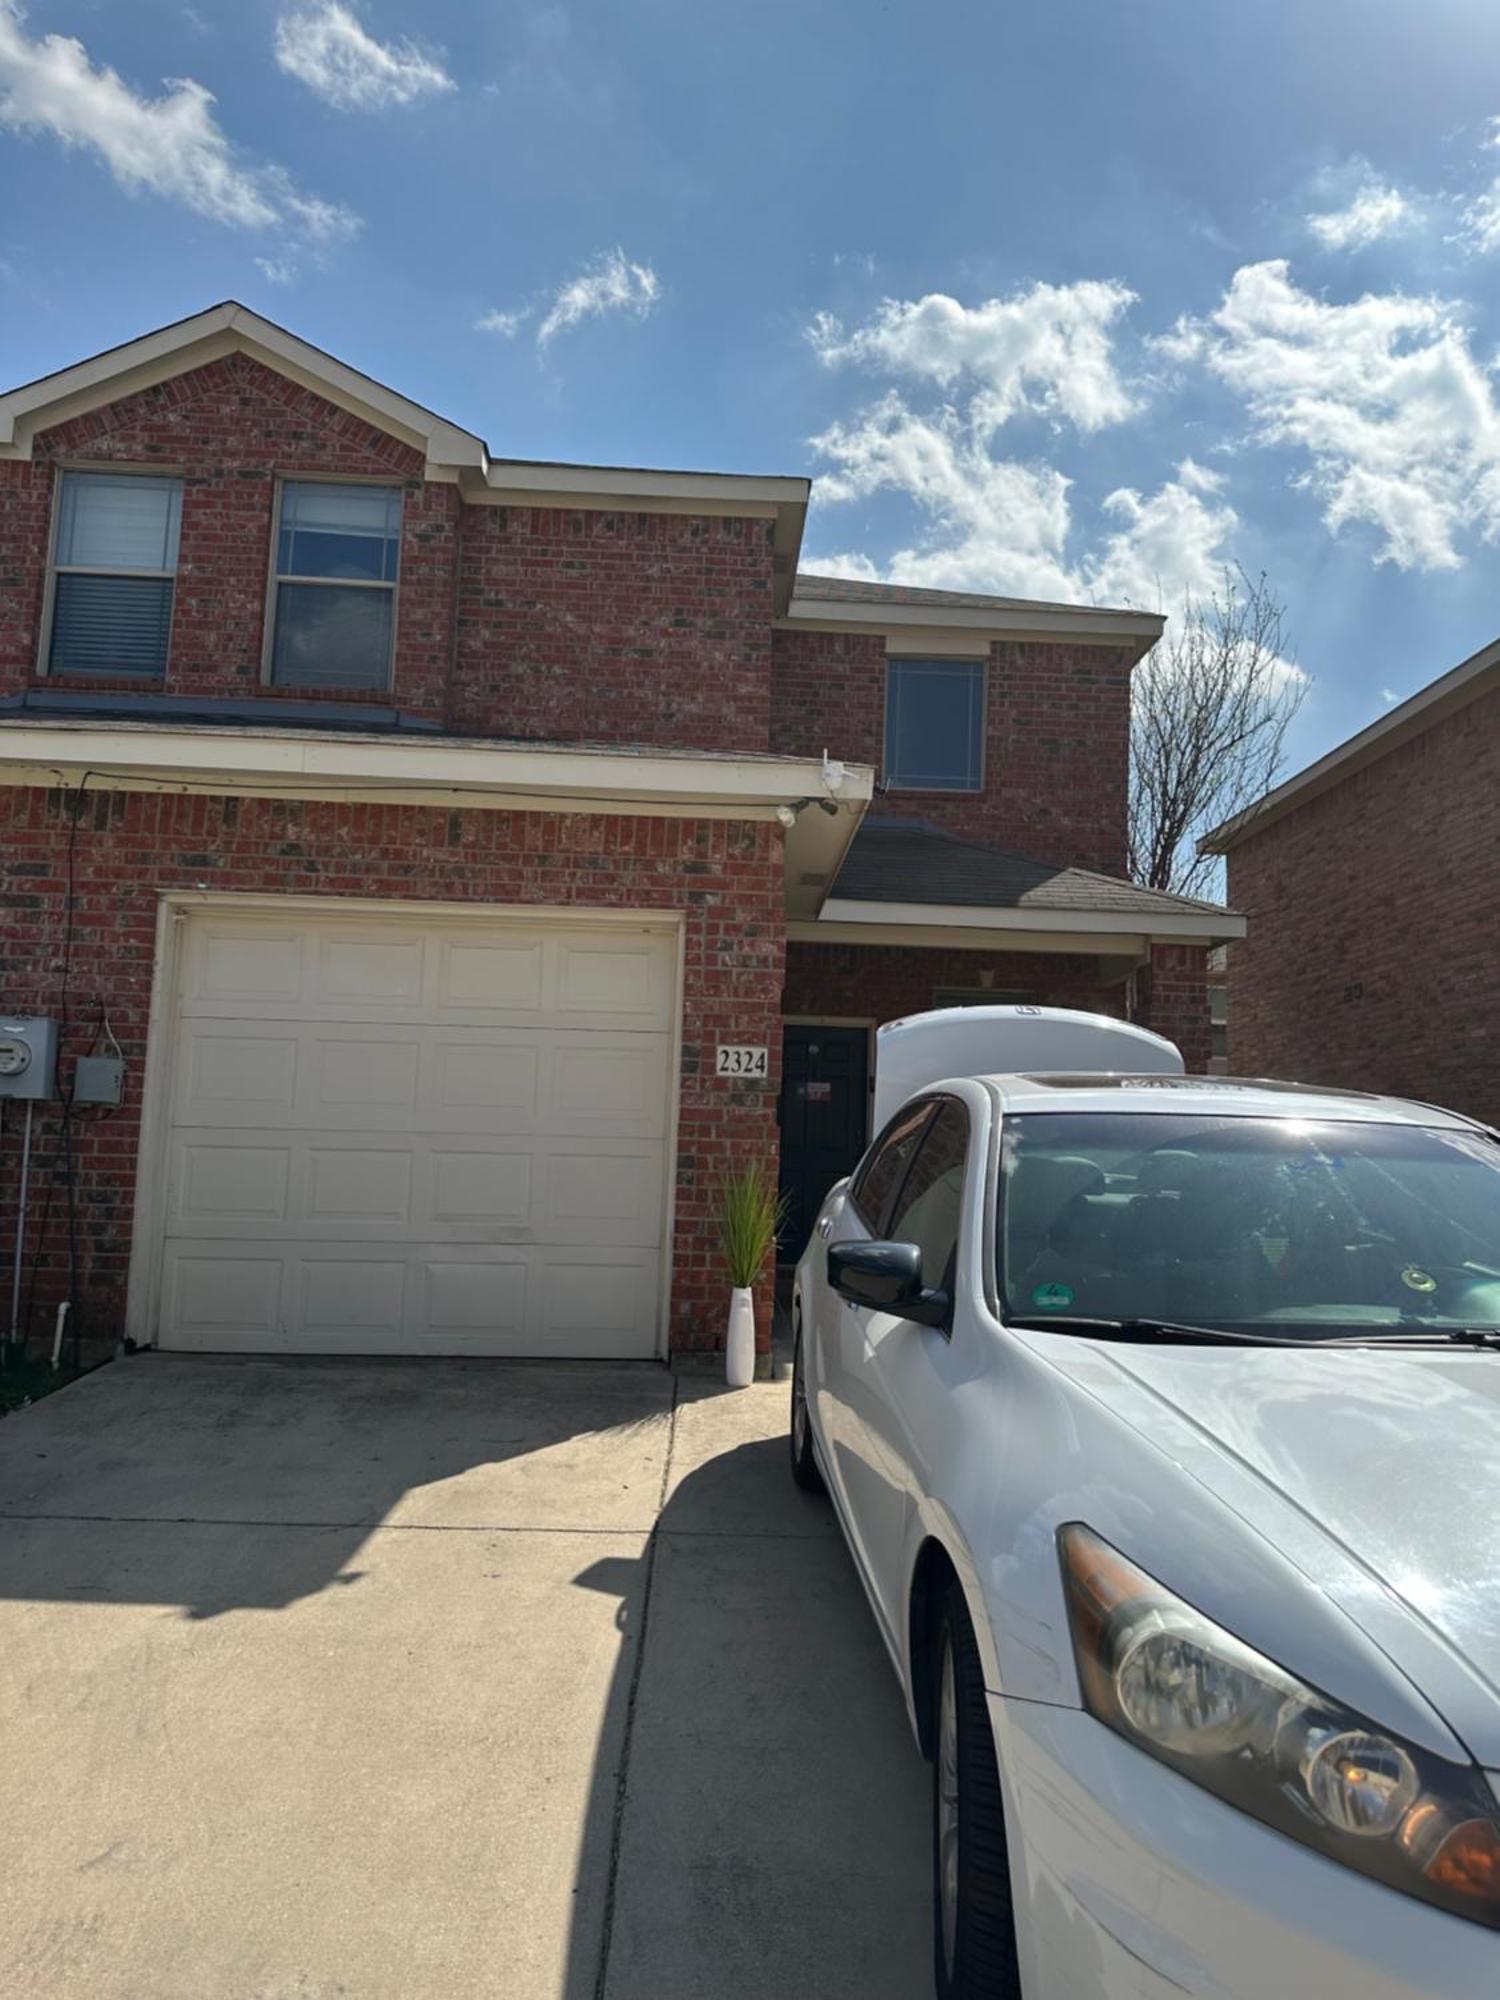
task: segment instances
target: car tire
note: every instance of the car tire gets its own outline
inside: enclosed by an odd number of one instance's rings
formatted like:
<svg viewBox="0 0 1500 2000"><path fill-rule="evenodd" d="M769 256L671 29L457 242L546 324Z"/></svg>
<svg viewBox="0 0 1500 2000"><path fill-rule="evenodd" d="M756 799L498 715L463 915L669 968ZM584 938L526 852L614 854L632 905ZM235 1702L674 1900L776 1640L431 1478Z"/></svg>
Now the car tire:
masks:
<svg viewBox="0 0 1500 2000"><path fill-rule="evenodd" d="M963 1593L954 1582L940 1607L934 1649L933 1803L932 1826L935 1988L939 2000L1020 2000L1021 1992L1003 1800L979 1654Z"/></svg>
<svg viewBox="0 0 1500 2000"><path fill-rule="evenodd" d="M825 1491L825 1484L816 1462L807 1400L803 1362L803 1341L799 1326L795 1337L792 1375L789 1444L791 1471L795 1484L805 1492L819 1494Z"/></svg>

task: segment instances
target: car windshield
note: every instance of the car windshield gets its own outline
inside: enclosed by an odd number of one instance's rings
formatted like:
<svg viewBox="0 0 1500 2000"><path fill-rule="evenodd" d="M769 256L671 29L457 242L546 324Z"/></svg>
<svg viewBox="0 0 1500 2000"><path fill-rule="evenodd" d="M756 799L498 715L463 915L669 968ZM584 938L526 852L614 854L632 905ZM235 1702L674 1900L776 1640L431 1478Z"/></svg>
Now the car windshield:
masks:
<svg viewBox="0 0 1500 2000"><path fill-rule="evenodd" d="M1368 1331L1500 1327L1500 1144L1477 1130L1277 1117L1117 1113L1020 1114L1004 1118L998 1284L1006 1317L1140 1320L1313 1338Z"/></svg>

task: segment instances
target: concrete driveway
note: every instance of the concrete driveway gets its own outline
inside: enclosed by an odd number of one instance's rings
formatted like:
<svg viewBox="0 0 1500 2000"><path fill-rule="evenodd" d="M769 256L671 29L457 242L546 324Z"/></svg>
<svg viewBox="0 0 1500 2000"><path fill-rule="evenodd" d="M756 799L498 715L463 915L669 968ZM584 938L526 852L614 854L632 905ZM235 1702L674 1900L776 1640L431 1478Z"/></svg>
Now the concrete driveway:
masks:
<svg viewBox="0 0 1500 2000"><path fill-rule="evenodd" d="M895 1684L826 1504L797 1494L784 1469L785 1386L729 1393L646 1367L144 1358L118 1362L0 1426L0 1993L36 2000L761 2000L785 1994L916 2000L930 1991L925 1770L908 1738Z"/></svg>

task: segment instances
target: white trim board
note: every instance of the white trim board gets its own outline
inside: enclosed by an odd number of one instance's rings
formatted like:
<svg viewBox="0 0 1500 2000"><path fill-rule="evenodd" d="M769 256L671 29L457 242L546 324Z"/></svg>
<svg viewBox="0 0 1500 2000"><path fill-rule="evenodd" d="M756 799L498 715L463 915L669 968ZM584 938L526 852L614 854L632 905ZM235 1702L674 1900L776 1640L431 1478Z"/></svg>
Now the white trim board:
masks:
<svg viewBox="0 0 1500 2000"><path fill-rule="evenodd" d="M868 934L870 943L878 941L873 933L880 930L923 931L933 929L955 932L983 930L999 938L1016 932L1046 935L1081 934L1096 940L1090 949L1107 949L1097 940L1112 938L1163 941L1220 942L1244 937L1246 919L1231 911L1130 911L1075 909L1047 909L866 901L830 896L815 928L822 933L836 926L855 935Z"/></svg>
<svg viewBox="0 0 1500 2000"><path fill-rule="evenodd" d="M136 723L106 724L36 721L24 716L0 719L0 786L222 794L470 809L757 821L792 819L782 839L786 912L801 919L816 916L851 844L874 789L872 768L817 759L602 750L447 739L369 737L327 732Z"/></svg>

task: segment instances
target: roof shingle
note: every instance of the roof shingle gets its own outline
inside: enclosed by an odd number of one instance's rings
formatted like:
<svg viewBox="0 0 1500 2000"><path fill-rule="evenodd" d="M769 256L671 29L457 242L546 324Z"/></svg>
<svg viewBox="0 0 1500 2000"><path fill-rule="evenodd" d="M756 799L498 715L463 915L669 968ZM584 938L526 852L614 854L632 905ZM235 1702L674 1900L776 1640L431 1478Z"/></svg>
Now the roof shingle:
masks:
<svg viewBox="0 0 1500 2000"><path fill-rule="evenodd" d="M879 816L864 820L831 893L837 898L858 901L1139 915L1223 914L1223 906L1150 888L1083 868L1061 868L963 840L924 820Z"/></svg>

